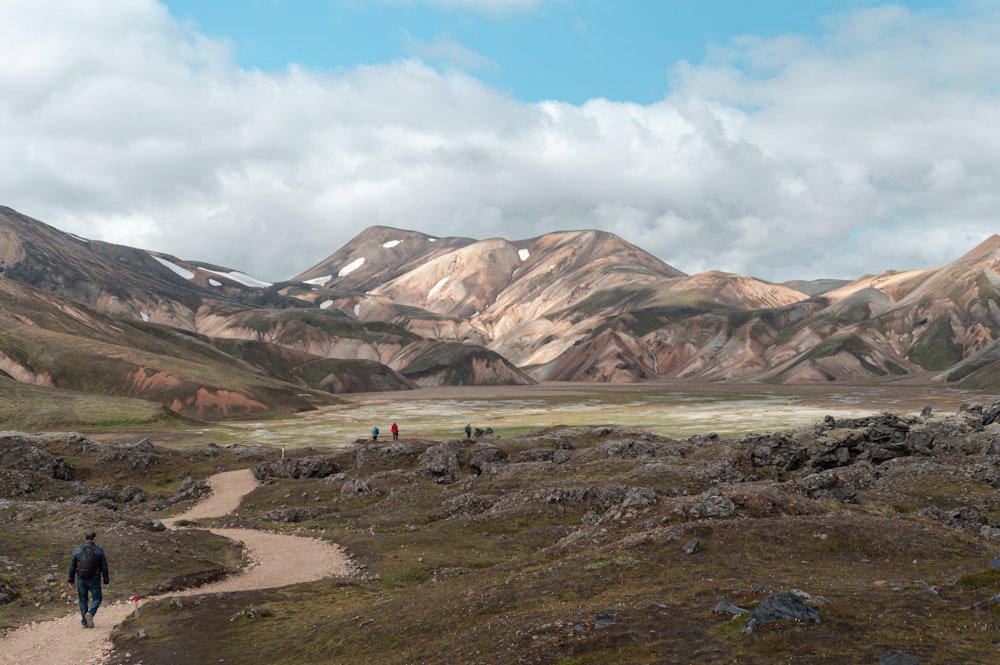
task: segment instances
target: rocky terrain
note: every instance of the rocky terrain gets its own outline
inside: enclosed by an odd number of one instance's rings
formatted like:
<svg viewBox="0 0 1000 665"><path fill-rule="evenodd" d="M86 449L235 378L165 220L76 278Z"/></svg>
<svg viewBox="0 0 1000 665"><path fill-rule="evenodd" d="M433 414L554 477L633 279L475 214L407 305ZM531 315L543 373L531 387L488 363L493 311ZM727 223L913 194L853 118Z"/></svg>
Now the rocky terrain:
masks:
<svg viewBox="0 0 1000 665"><path fill-rule="evenodd" d="M614 235L595 231L557 232L525 240L442 238L388 227L371 227L316 265L283 282L268 284L230 268L71 236L7 208L0 208L0 378L36 386L147 400L181 416L208 419L305 410L336 402L335 394L449 385L524 385L542 381L621 383L671 381L789 384L848 383L947 384L982 390L1000 386L1000 292L1000 236L993 236L944 267L863 276L853 281L799 280L780 285L715 270L688 276Z"/></svg>
<svg viewBox="0 0 1000 665"><path fill-rule="evenodd" d="M348 552L358 573L352 580L322 580L280 589L207 594L178 608L165 599L115 629L109 663L330 663L641 663L824 662L837 663L994 663L1000 653L1000 405L967 403L955 412L888 413L862 418L828 418L809 427L723 439L709 434L679 440L617 425L554 428L504 440L483 427L471 439L369 442L285 452L258 446L215 446L193 431L129 442L127 433L101 435L4 433L0 442L0 546L4 595L0 623L7 627L67 611L59 586L67 550L84 523L93 524L117 563L122 593L150 593L217 576L234 563L223 541L202 530L160 531L156 521L187 506L205 491L204 479L223 469L250 468L262 485L245 497L236 514L196 521L195 527L244 527L335 541Z"/></svg>

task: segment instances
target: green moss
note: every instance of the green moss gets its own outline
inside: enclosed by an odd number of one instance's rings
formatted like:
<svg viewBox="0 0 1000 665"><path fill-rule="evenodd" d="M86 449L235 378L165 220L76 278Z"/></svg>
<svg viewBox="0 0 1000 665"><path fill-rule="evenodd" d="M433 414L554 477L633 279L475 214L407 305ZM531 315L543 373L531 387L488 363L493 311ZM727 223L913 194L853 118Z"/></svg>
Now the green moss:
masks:
<svg viewBox="0 0 1000 665"><path fill-rule="evenodd" d="M962 352L960 347L954 342L951 324L947 318L939 318L930 322L919 337L909 355L909 359L927 370L943 370L957 363L962 360Z"/></svg>
<svg viewBox="0 0 1000 665"><path fill-rule="evenodd" d="M996 304L1000 303L1000 295L993 283L982 271L976 277L977 294L979 303L987 307L992 302Z"/></svg>
<svg viewBox="0 0 1000 665"><path fill-rule="evenodd" d="M641 337L666 326L709 313L709 309L681 305L678 306L655 307L636 309L610 319L594 332L600 332L606 329L619 330L637 337Z"/></svg>
<svg viewBox="0 0 1000 665"><path fill-rule="evenodd" d="M960 578L960 583L965 590L975 590L988 589L995 592L1000 586L1000 570L993 569L989 569L980 572L964 575Z"/></svg>
<svg viewBox="0 0 1000 665"><path fill-rule="evenodd" d="M433 312L422 308L399 304L392 304L391 309L393 316L402 318L405 321L418 320L441 321L452 321L457 323L463 320L461 317Z"/></svg>
<svg viewBox="0 0 1000 665"><path fill-rule="evenodd" d="M412 360L400 373L415 380L428 375L443 374L443 382L448 385L468 385L475 382L472 364L475 359L498 363L506 362L499 354L482 347L452 342L437 345Z"/></svg>
<svg viewBox="0 0 1000 665"><path fill-rule="evenodd" d="M831 336L815 346L800 356L796 360L783 374L787 373L793 368L801 363L835 356L842 353L846 353L856 358L861 366L873 374L880 376L886 375L887 371L867 360L872 354L872 350L858 335L848 334Z"/></svg>

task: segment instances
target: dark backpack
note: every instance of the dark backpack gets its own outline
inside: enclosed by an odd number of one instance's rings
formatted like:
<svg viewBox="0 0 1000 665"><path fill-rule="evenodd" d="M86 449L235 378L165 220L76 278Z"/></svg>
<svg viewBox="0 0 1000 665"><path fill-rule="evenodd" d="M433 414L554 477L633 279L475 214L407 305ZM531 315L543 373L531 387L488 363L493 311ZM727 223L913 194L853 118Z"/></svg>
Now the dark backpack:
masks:
<svg viewBox="0 0 1000 665"><path fill-rule="evenodd" d="M84 579L90 579L99 573L99 558L93 545L83 545L77 558L77 577Z"/></svg>

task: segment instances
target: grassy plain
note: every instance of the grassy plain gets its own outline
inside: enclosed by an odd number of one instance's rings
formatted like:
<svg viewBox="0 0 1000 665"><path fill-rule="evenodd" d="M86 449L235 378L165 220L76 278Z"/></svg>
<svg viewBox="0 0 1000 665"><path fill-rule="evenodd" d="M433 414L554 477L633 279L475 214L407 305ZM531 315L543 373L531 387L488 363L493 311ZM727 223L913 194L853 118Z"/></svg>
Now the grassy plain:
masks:
<svg viewBox="0 0 1000 665"><path fill-rule="evenodd" d="M992 403L999 395L946 388L866 385L783 386L658 383L606 385L602 384L550 383L533 386L473 386L430 388L400 392L341 394L344 403L287 418L220 422L199 431L203 436L215 438L218 443L252 442L268 445L336 447L370 438L371 426L379 426L381 439L390 438L390 424L398 422L404 438L443 440L462 437L466 422L483 429L491 428L501 439L523 435L546 427L613 424L625 425L676 438L713 433L726 439L752 433L803 427L823 420L824 416L855 417L883 412L918 413L927 405L939 412L954 413L963 402Z"/></svg>
<svg viewBox="0 0 1000 665"><path fill-rule="evenodd" d="M986 480L962 460L914 459L885 466L885 478L859 494L857 503L805 497L790 479L753 468L743 434L812 428L828 414L839 420L886 412L914 415L928 405L942 417L957 413L962 403L991 404L999 396L926 387L852 386L601 386L557 384L527 387L453 388L342 396L344 405L281 419L103 428L82 423L83 432L108 446L149 438L164 455L148 467L135 467L127 457L110 466L101 451L75 452L70 458L89 484L138 484L152 497L171 493L182 479L279 459L283 445L291 456L323 457L342 472L327 479L273 479L247 496L240 508L240 526L319 537L342 544L360 567L355 580L332 579L279 589L208 596L178 608L162 602L116 629L111 664L201 662L286 664L531 663L574 665L605 663L875 663L886 650L906 651L925 663L994 663L1000 661L1000 605L988 600L1000 591L1000 575L985 565L1000 548L971 530L951 527L920 514L924 508L960 509L1000 516L1000 491ZM83 516L94 521L125 567L147 590L232 566L233 553L213 540L178 542L175 533L143 533L141 505L115 510L75 506L70 513L51 502L32 509L13 501L1 515L9 574L26 593L46 574L60 574L59 557ZM401 444L429 445L463 438L464 423L496 431L506 465L495 473L475 473L465 460L454 483L425 474L418 455L360 455L374 423L387 441L393 420L402 426ZM746 617L712 611L721 601L752 609L766 594L798 587L822 599L820 623L774 622L745 634ZM693 519L681 509L695 497L710 497L714 489L737 502L737 513L726 519ZM610 438L662 442L662 455L633 458L605 457L600 446ZM47 615L73 603L64 599L7 613L6 622ZM655 490L656 502L623 506L618 495L643 488ZM242 444L205 454L207 443ZM700 548L690 555L681 548L696 539ZM610 423L623 426L606 435L597 433ZM164 551L179 559L164 568Z"/></svg>

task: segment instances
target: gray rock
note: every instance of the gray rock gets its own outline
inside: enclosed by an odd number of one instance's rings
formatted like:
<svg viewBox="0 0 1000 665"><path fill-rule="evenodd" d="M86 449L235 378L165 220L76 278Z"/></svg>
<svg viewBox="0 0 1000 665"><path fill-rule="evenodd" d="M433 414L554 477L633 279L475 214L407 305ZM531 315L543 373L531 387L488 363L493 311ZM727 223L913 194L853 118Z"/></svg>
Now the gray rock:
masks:
<svg viewBox="0 0 1000 665"><path fill-rule="evenodd" d="M469 451L469 466L473 473L479 475L485 472L489 473L493 466L501 462L504 458L503 453L500 448L495 445L485 442L476 442Z"/></svg>
<svg viewBox="0 0 1000 665"><path fill-rule="evenodd" d="M133 447L133 451L141 453L154 453L155 449L152 443L149 438L145 438L136 443Z"/></svg>
<svg viewBox="0 0 1000 665"><path fill-rule="evenodd" d="M354 478L350 478L341 486L341 495L368 496L377 496L379 493L377 489L373 487L369 481L362 479Z"/></svg>
<svg viewBox="0 0 1000 665"><path fill-rule="evenodd" d="M457 481L460 471L459 457L456 449L448 444L433 446L426 451L421 459L421 473L431 477L438 483L449 484Z"/></svg>
<svg viewBox="0 0 1000 665"><path fill-rule="evenodd" d="M490 502L482 498L471 492L468 492L449 499L442 504L443 511L450 517L467 516L477 515L486 511L490 506Z"/></svg>
<svg viewBox="0 0 1000 665"><path fill-rule="evenodd" d="M665 454L664 445L658 443L646 441L632 440L613 440L601 443L599 447L599 451L604 458L613 459L636 459L642 457L657 457Z"/></svg>
<svg viewBox="0 0 1000 665"><path fill-rule="evenodd" d="M388 441L384 443L375 443L362 439L355 449L355 467L360 469L370 466L390 466L398 468L411 467L417 463L418 457L428 449L427 443L416 441Z"/></svg>
<svg viewBox="0 0 1000 665"><path fill-rule="evenodd" d="M740 615L749 614L750 611L740 607L731 604L725 601L720 601L713 610L714 613L719 614L727 614Z"/></svg>
<svg viewBox="0 0 1000 665"><path fill-rule="evenodd" d="M605 628L615 623L616 621L616 616L609 614L598 614L595 618L595 628Z"/></svg>
<svg viewBox="0 0 1000 665"><path fill-rule="evenodd" d="M677 510L687 517L692 519L715 518L731 518L738 512L736 506L730 497L721 494L718 489L712 488L701 497L689 505Z"/></svg>
<svg viewBox="0 0 1000 665"><path fill-rule="evenodd" d="M262 482L273 478L290 478L294 479L307 478L324 478L340 471L335 464L327 460L313 457L287 458L272 462L263 462L253 467L253 475Z"/></svg>
<svg viewBox="0 0 1000 665"><path fill-rule="evenodd" d="M804 603L804 599L808 599L809 595L797 589L773 594L765 598L752 612L746 626L740 632L750 633L759 624L784 619L790 619L800 621L819 621L820 612L818 607Z"/></svg>
<svg viewBox="0 0 1000 665"><path fill-rule="evenodd" d="M147 501L147 496L140 486L129 485L120 490L119 497L122 503L142 503Z"/></svg>
<svg viewBox="0 0 1000 665"><path fill-rule="evenodd" d="M536 462L552 462L555 451L551 449L530 449L520 451L510 455L509 459L511 463Z"/></svg>
<svg viewBox="0 0 1000 665"><path fill-rule="evenodd" d="M808 475L795 481L799 489L810 498L823 499L833 499L849 503L856 503L857 490L845 482L842 476L834 469L828 469L821 472Z"/></svg>
<svg viewBox="0 0 1000 665"><path fill-rule="evenodd" d="M914 657L903 652L892 650L888 650L881 653L878 665L919 665L919 661Z"/></svg>

